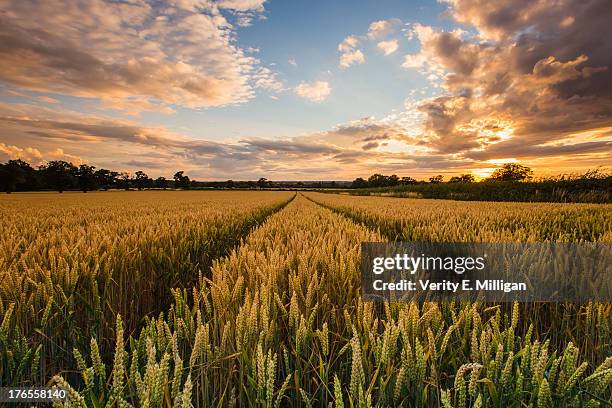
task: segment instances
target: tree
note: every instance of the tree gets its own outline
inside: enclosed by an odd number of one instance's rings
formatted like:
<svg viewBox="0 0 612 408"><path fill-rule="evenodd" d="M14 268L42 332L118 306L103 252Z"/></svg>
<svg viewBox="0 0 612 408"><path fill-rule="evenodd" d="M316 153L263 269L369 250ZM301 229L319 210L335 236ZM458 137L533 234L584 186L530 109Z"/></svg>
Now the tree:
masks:
<svg viewBox="0 0 612 408"><path fill-rule="evenodd" d="M107 190L111 188L116 186L118 181L117 178L120 174L118 172L112 171L105 169L100 169L95 171L94 175L96 182L103 190Z"/></svg>
<svg viewBox="0 0 612 408"><path fill-rule="evenodd" d="M132 181L131 176L128 172L123 172L119 174L119 186L127 191L128 190L130 189L132 185Z"/></svg>
<svg viewBox="0 0 612 408"><path fill-rule="evenodd" d="M14 160L10 160L5 164L0 164L0 188L8 194L16 190L32 190L38 188L38 181L36 171L26 162L19 159Z"/></svg>
<svg viewBox="0 0 612 408"><path fill-rule="evenodd" d="M435 184L439 183L443 181L443 175L437 175L429 178L429 182L433 184Z"/></svg>
<svg viewBox="0 0 612 408"><path fill-rule="evenodd" d="M495 170L492 174L489 179L495 181L505 181L516 182L521 181L532 178L533 171L529 167L521 165L517 163L505 163L502 167Z"/></svg>
<svg viewBox="0 0 612 408"><path fill-rule="evenodd" d="M417 184L417 180L411 177L402 177L401 182L402 185Z"/></svg>
<svg viewBox="0 0 612 408"><path fill-rule="evenodd" d="M359 177L354 180L351 185L352 188L366 188L369 186L368 181L364 180L363 178Z"/></svg>
<svg viewBox="0 0 612 408"><path fill-rule="evenodd" d="M188 176L184 175L184 171L179 171L175 173L173 177L175 182L175 188L188 189L190 188L190 180Z"/></svg>
<svg viewBox="0 0 612 408"><path fill-rule="evenodd" d="M137 189L140 191L151 186L152 182L152 181L147 175L147 174L142 171L137 171L135 174L134 183Z"/></svg>
<svg viewBox="0 0 612 408"><path fill-rule="evenodd" d="M375 173L368 178L368 184L373 187L379 187L384 186L386 178L385 176L381 174Z"/></svg>
<svg viewBox="0 0 612 408"><path fill-rule="evenodd" d="M16 189L16 185L18 184L19 180L19 174L12 169L8 164L0 164L0 186L2 190L9 194Z"/></svg>
<svg viewBox="0 0 612 408"><path fill-rule="evenodd" d="M258 187L260 188L264 188L269 186L269 181L265 178L261 177L257 182Z"/></svg>
<svg viewBox="0 0 612 408"><path fill-rule="evenodd" d="M17 189L21 191L29 191L38 189L40 186L40 178L37 170L33 168L30 164L20 159L14 160L9 160L7 164L11 167L15 168L20 174L23 178L17 185Z"/></svg>
<svg viewBox="0 0 612 408"><path fill-rule="evenodd" d="M470 174L463 174L459 176L454 176L448 181L451 183L460 183L458 182L466 183L470 183L475 181L474 175Z"/></svg>
<svg viewBox="0 0 612 408"><path fill-rule="evenodd" d="M165 177L159 176L154 182L155 189L156 188L158 188L166 190L169 186L169 182Z"/></svg>
<svg viewBox="0 0 612 408"><path fill-rule="evenodd" d="M41 173L43 173L45 181L48 187L56 190L60 193L67 189L74 187L76 180L75 176L77 173L77 169L73 164L60 160L47 162L47 165L41 166Z"/></svg>
<svg viewBox="0 0 612 408"><path fill-rule="evenodd" d="M93 190L97 188L97 182L95 174L95 167L84 164L81 164L78 168L75 173L79 189L86 193L89 190Z"/></svg>

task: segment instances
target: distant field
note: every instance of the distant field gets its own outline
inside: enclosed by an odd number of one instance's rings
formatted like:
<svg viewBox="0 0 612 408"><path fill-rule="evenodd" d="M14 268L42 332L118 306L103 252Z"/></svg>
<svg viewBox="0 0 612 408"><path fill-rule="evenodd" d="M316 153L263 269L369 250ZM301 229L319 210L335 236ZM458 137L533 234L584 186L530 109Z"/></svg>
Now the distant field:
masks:
<svg viewBox="0 0 612 408"><path fill-rule="evenodd" d="M557 241L562 242L594 241L612 243L612 204L501 203L368 197L302 192L161 191L52 194L14 194L0 199L0 385L40 385L52 381L71 389L70 403L76 406L215 406L238 405L277 406L517 406L604 406L612 397L612 304L571 304L393 303L377 304L361 300L359 265L361 241L411 240L441 242Z"/></svg>

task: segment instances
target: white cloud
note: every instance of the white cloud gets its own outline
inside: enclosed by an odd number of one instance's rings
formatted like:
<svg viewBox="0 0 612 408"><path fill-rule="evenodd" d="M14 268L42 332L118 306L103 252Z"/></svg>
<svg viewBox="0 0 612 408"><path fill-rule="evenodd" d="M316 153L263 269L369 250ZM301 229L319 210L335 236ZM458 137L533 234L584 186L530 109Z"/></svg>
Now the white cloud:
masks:
<svg viewBox="0 0 612 408"><path fill-rule="evenodd" d="M390 40L388 41L382 41L377 44L377 47L384 52L385 55L389 55L394 53L398 49L399 45L397 40Z"/></svg>
<svg viewBox="0 0 612 408"><path fill-rule="evenodd" d="M348 52L341 55L339 65L343 68L347 68L353 65L357 65L361 64L365 62L365 57L363 53L359 50Z"/></svg>
<svg viewBox="0 0 612 408"><path fill-rule="evenodd" d="M278 79L276 73L268 68L262 66L253 76L256 88L260 88L275 92L281 92L286 90L283 82Z"/></svg>
<svg viewBox="0 0 612 408"><path fill-rule="evenodd" d="M347 37L338 45L338 51L342 52L342 53L351 51L353 50L359 45L360 41L358 37L352 35Z"/></svg>
<svg viewBox="0 0 612 408"><path fill-rule="evenodd" d="M331 92L331 88L328 82L324 81L315 81L313 82L302 82L294 88L295 93L301 97L309 100L315 102L322 102L328 97Z"/></svg>
<svg viewBox="0 0 612 408"><path fill-rule="evenodd" d="M345 38L338 46L338 51L341 52L339 64L341 68L347 68L352 65L356 65L361 64L365 62L365 57L361 50L357 49L360 42L359 38L351 35Z"/></svg>
<svg viewBox="0 0 612 408"><path fill-rule="evenodd" d="M106 107L116 101L119 110L122 102L134 98L143 101L142 106L177 105L195 108L230 105L244 102L254 97L255 82L261 83L260 60L249 55L237 45L235 29L218 9L228 9L241 19L240 13L255 13L263 10L263 0L223 0L215 3L207 0L185 0L110 2L99 0L59 0L51 2L40 2L32 0L7 0L2 2L0 17L0 35L9 46L0 48L0 81L32 91L60 93L79 97L100 98ZM275 81L271 73L268 82Z"/></svg>
<svg viewBox="0 0 612 408"><path fill-rule="evenodd" d="M219 0L217 3L220 8L229 9L239 11L263 11L264 7L265 0Z"/></svg>
<svg viewBox="0 0 612 408"><path fill-rule="evenodd" d="M372 40L376 40L385 38L395 33L401 24L401 20L394 18L395 19L383 20L375 21L370 24L368 32L368 37Z"/></svg>

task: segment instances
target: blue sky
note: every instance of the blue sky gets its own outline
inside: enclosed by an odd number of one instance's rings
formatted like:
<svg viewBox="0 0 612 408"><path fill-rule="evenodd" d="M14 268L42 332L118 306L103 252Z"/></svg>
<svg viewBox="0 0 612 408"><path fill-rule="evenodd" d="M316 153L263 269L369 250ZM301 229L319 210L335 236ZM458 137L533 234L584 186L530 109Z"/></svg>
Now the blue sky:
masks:
<svg viewBox="0 0 612 408"><path fill-rule="evenodd" d="M48 0L8 0L0 6L0 35L4 38L0 53L0 161L18 157L38 165L58 159L133 172L143 169L152 176L172 174L178 168L199 179L350 179L378 172L425 178L438 173L448 177L466 172L483 178L503 163L514 161L533 166L540 175L578 172L610 164L612 117L610 57L612 44L599 40L611 32L605 0L521 1L498 0L342 1L216 0Z"/></svg>
<svg viewBox="0 0 612 408"><path fill-rule="evenodd" d="M278 99L272 99L269 92L263 91L248 104L203 110L179 109L175 116L145 115L147 119L197 137L218 140L241 137L284 137L328 129L338 124L368 116L382 117L395 110L402 110L409 90L426 90L424 96L430 96L433 89L423 75L414 70L401 68L403 54L418 52L418 41L408 39L402 30L407 30L410 23L418 22L449 28L453 22L441 15L446 8L437 2L427 1L347 1L313 1L309 2L273 1L265 3L264 19L256 19L251 26L237 28L237 42L242 49L255 48L259 51L252 54L279 74L279 78L289 84L297 84L302 81L324 80L330 83L332 92L325 104L310 103L292 93L287 92L277 95ZM343 70L338 64L338 46L346 36L353 34L365 36L372 21L400 18L402 23L393 37L399 41L399 50L388 57L376 49L376 42L365 41L366 63ZM295 66L288 62L295 61Z"/></svg>

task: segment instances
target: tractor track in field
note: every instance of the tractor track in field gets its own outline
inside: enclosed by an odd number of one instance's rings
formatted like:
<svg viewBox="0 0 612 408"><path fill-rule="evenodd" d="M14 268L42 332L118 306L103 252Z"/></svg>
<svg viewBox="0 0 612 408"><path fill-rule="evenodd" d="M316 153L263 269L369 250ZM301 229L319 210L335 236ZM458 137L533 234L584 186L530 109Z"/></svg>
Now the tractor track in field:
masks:
<svg viewBox="0 0 612 408"><path fill-rule="evenodd" d="M385 237L389 241L394 242L400 240L400 236L393 237L389 236L381 231L380 228L377 228L374 222L357 216L349 211L338 208L318 201L308 196L309 195L302 194L306 199L321 207L331 211L353 222Z"/></svg>

